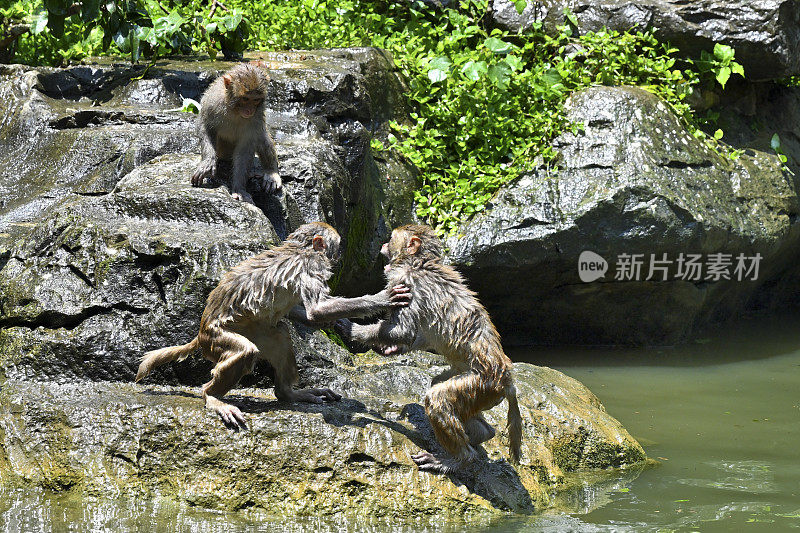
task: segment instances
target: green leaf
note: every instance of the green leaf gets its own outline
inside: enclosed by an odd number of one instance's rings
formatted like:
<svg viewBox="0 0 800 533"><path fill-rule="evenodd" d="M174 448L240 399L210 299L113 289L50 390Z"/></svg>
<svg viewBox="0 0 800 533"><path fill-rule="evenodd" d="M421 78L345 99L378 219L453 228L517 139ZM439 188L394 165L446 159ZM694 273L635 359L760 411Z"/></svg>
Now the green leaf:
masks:
<svg viewBox="0 0 800 533"><path fill-rule="evenodd" d="M50 31L55 37L59 38L63 37L65 28L65 23L66 15L58 15L50 12L48 18L48 27Z"/></svg>
<svg viewBox="0 0 800 533"><path fill-rule="evenodd" d="M234 31L238 27L242 20L242 14L234 12L234 14L225 17L220 21L223 23L223 27L229 32Z"/></svg>
<svg viewBox="0 0 800 533"><path fill-rule="evenodd" d="M738 74L743 77L745 77L745 74L744 69L742 65L736 62L732 62L731 65L730 64L733 73Z"/></svg>
<svg viewBox="0 0 800 533"><path fill-rule="evenodd" d="M722 129L717 129L713 135L714 139L719 140L723 137L724 133Z"/></svg>
<svg viewBox="0 0 800 533"><path fill-rule="evenodd" d="M87 23L91 22L99 18L100 12L100 0L83 0L82 4L81 13L81 17L84 22Z"/></svg>
<svg viewBox="0 0 800 533"><path fill-rule="evenodd" d="M776 151L780 149L781 147L781 143L779 135L776 133L772 136L770 144L772 149Z"/></svg>
<svg viewBox="0 0 800 533"><path fill-rule="evenodd" d="M504 62L510 66L514 71L519 71L523 70L524 62L518 57L514 55L509 55L504 58Z"/></svg>
<svg viewBox="0 0 800 533"><path fill-rule="evenodd" d="M498 54L505 54L511 51L515 48L513 44L504 41L495 37L489 37L484 41L484 45L491 51Z"/></svg>
<svg viewBox="0 0 800 533"><path fill-rule="evenodd" d="M561 83L562 79L561 75L557 69L551 68L546 71L541 77L541 79L546 86L551 87L556 84Z"/></svg>
<svg viewBox="0 0 800 533"><path fill-rule="evenodd" d="M567 8L563 9L563 13L567 22L572 25L575 29L579 29L579 24L578 20L572 11Z"/></svg>
<svg viewBox="0 0 800 533"><path fill-rule="evenodd" d="M730 67L723 67L719 69L716 75L717 80L724 90L725 85L730 77L731 71Z"/></svg>
<svg viewBox="0 0 800 533"><path fill-rule="evenodd" d="M475 81L479 80L482 77L487 74L488 70L488 64L484 61L474 61L470 60L462 67L461 72L469 79Z"/></svg>
<svg viewBox="0 0 800 533"><path fill-rule="evenodd" d="M502 62L489 67L488 72L489 79L502 89L506 89L508 86L512 72L510 67L506 63Z"/></svg>
<svg viewBox="0 0 800 533"><path fill-rule="evenodd" d="M452 62L446 56L441 56L432 60L428 65L428 78L434 83L443 81L447 79Z"/></svg>
<svg viewBox="0 0 800 533"><path fill-rule="evenodd" d="M515 0L514 3L517 13L521 15L524 11L528 4L527 0Z"/></svg>
<svg viewBox="0 0 800 533"><path fill-rule="evenodd" d="M30 30L32 34L39 34L43 32L47 26L49 13L46 9L40 9L34 16L31 26Z"/></svg>
<svg viewBox="0 0 800 533"><path fill-rule="evenodd" d="M724 63L727 63L734 59L735 54L735 50L731 47L720 43L716 43L714 49L714 56L718 59Z"/></svg>
<svg viewBox="0 0 800 533"><path fill-rule="evenodd" d="M69 7L71 6L71 2L64 0L44 0L44 6L51 14L56 15L65 16Z"/></svg>
<svg viewBox="0 0 800 533"><path fill-rule="evenodd" d="M200 110L200 103L190 98L184 98L182 104L181 112L187 112L191 113L198 114Z"/></svg>
<svg viewBox="0 0 800 533"><path fill-rule="evenodd" d="M218 26L216 22L212 22L205 25L205 29L207 33L212 34L216 32L217 30L217 26Z"/></svg>

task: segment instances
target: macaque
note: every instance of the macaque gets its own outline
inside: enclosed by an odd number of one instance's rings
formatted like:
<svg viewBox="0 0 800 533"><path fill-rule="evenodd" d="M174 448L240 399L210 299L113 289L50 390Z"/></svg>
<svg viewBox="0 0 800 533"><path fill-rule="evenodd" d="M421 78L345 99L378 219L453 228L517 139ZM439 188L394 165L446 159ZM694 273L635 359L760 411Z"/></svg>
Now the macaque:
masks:
<svg viewBox="0 0 800 533"><path fill-rule="evenodd" d="M425 450L411 457L421 470L447 473L475 460L477 452L474 447L494 437L495 431L481 415L482 411L492 408L505 398L508 402L508 422L511 460L518 464L521 451L522 424L512 373L512 363L503 351L499 335L485 309L477 299L475 293L468 289L459 273L442 262L443 245L431 228L423 225L407 225L394 230L388 243L384 244L380 252L390 260L385 270L389 286L401 285L411 288L411 301L407 307L391 309L389 317L374 324L362 325L339 319L335 327L344 337L378 349L386 353L404 349L430 349L446 357L451 366L452 377L432 385L424 399L425 410L437 439L450 457L438 457Z"/></svg>
<svg viewBox="0 0 800 533"><path fill-rule="evenodd" d="M332 273L332 263L339 260L340 236L333 227L319 221L304 225L289 235L283 244L241 262L224 275L218 285L208 296L197 336L187 344L150 351L143 356L135 380L140 381L156 367L165 363L183 360L199 348L205 358L215 363L211 380L201 388L206 407L219 415L226 426L236 429L246 427L245 419L239 409L223 402L221 398L245 375L251 372L257 360L266 359L275 369L275 395L281 401L317 403L340 400L341 396L327 388L294 390L298 377L296 362L287 325L280 320L285 316L316 327L349 316L369 316L385 310L408 305L410 297L407 287L397 286L375 294L356 298L332 297L327 282Z"/></svg>
<svg viewBox="0 0 800 533"><path fill-rule="evenodd" d="M264 188L268 193L281 189L282 183L278 170L276 149L265 124L264 103L269 77L262 68L248 64L238 64L212 83L202 96L199 120L202 159L191 178L192 186L202 186L207 179L217 177L218 159L232 160L232 176L230 182L231 195L238 200L253 203L252 196L244 189L252 166L254 154L258 154L264 172L263 181Z"/></svg>

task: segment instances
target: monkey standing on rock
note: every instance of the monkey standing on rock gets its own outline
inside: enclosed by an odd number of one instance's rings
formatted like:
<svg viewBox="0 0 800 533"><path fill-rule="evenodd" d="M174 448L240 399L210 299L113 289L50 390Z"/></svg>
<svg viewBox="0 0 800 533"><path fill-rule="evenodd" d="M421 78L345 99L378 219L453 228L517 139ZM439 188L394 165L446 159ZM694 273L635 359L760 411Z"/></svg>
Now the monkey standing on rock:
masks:
<svg viewBox="0 0 800 533"><path fill-rule="evenodd" d="M389 286L401 284L411 288L412 299L409 306L392 309L389 318L370 325L359 325L346 320L339 320L335 327L346 338L389 351L401 346L411 349L431 349L446 357L456 375L431 387L424 398L425 409L437 439L451 457L440 459L425 450L411 457L421 470L447 473L475 459L476 452L473 447L493 437L496 432L481 415L482 411L492 408L505 398L509 403L508 420L511 459L515 464L519 461L521 450L522 423L512 373L512 363L503 351L498 333L485 309L465 285L459 273L441 262L443 246L431 227L420 225L407 225L394 230L389 241L380 251L390 260L385 270Z"/></svg>
<svg viewBox="0 0 800 533"><path fill-rule="evenodd" d="M331 275L332 262L339 259L340 237L334 228L325 223L317 222L304 225L289 235L283 244L243 261L225 274L216 288L209 294L197 337L185 345L164 348L146 353L142 359L135 380L140 381L156 367L165 363L182 360L200 347L205 358L215 363L211 380L202 387L206 407L218 413L228 427L246 427L244 417L239 409L220 400L244 375L251 372L257 359L267 359L275 369L275 395L280 400L318 403L330 400L340 400L341 396L326 388L294 390L293 385L298 379L295 357L287 325L279 321L286 316L314 326L350 316L369 316L384 310L408 305L410 297L408 288L396 286L373 295L354 298L331 297L327 281Z"/></svg>
<svg viewBox="0 0 800 533"><path fill-rule="evenodd" d="M264 173L263 182L266 192L272 192L281 188L282 184L278 171L277 158L274 143L266 127L264 109L267 84L269 79L263 69L249 64L238 64L213 82L203 94L199 119L202 159L191 178L192 185L201 187L208 178L217 178L217 164L219 159L232 160L232 173L230 189L232 196L241 201L252 203L252 197L245 189L254 154L258 154Z"/></svg>

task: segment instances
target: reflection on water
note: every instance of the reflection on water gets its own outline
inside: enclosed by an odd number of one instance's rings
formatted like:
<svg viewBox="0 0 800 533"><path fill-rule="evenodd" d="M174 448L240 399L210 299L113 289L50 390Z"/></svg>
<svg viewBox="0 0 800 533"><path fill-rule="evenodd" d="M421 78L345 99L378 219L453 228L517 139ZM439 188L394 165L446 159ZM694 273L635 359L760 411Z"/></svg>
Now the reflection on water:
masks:
<svg viewBox="0 0 800 533"><path fill-rule="evenodd" d="M276 522L260 512L220 513L180 505L166 498L144 503L133 498L99 499L47 495L39 491L0 491L0 532L37 531L133 531L218 532L391 531L417 533L424 531L548 532L737 531L799 531L800 523L800 320L775 320L771 324L755 323L689 345L670 349L619 349L539 348L511 350L513 359L555 367L587 385L609 410L644 446L649 456L660 461L660 467L633 470L615 478L586 476L584 485L560 498L561 507L576 510L572 515L553 513L537 517L507 516L475 524L449 524L431 519L402 524L383 521L304 519Z"/></svg>
<svg viewBox="0 0 800 533"><path fill-rule="evenodd" d="M678 483L700 487L705 487L741 491L749 493L761 493L776 492L777 489L774 482L774 477L771 471L771 464L763 461L740 461L736 462L724 461L713 461L705 464L721 470L720 477L716 479L677 479Z"/></svg>

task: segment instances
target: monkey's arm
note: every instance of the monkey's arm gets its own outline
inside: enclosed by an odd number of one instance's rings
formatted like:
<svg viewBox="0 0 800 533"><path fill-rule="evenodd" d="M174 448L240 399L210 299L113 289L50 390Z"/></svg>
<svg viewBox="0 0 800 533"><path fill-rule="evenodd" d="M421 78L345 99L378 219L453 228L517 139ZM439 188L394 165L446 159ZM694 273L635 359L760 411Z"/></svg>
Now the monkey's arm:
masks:
<svg viewBox="0 0 800 533"><path fill-rule="evenodd" d="M193 186L201 186L207 178L213 177L216 170L217 158L215 143L216 139L216 130L210 126L200 126L201 146L201 160L192 176L191 180Z"/></svg>
<svg viewBox="0 0 800 533"><path fill-rule="evenodd" d="M313 322L331 322L342 318L360 316L369 316L390 308L408 306L411 297L409 289L402 285L397 285L390 289L386 289L376 294L353 298L333 297L320 298L316 303L305 305L305 312L307 319Z"/></svg>
<svg viewBox="0 0 800 533"><path fill-rule="evenodd" d="M417 321L413 306L394 311L388 320L381 320L376 323L364 325L352 323L348 320L341 320L336 323L336 331L347 339L355 341L368 346L397 347L400 352L399 346L409 346L413 349L423 348L424 338L418 331L415 325Z"/></svg>
<svg viewBox="0 0 800 533"><path fill-rule="evenodd" d="M312 321L308 316L305 308L301 305L297 305L289 311L286 317L307 327L314 328L325 328L331 326L333 322L317 321Z"/></svg>
<svg viewBox="0 0 800 533"><path fill-rule="evenodd" d="M268 131L264 129L262 138L259 141L256 148L264 173L264 178L263 182L265 191L270 192L274 191L282 187L282 182L278 170L277 155L274 142Z"/></svg>

